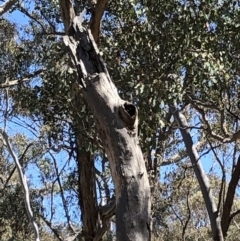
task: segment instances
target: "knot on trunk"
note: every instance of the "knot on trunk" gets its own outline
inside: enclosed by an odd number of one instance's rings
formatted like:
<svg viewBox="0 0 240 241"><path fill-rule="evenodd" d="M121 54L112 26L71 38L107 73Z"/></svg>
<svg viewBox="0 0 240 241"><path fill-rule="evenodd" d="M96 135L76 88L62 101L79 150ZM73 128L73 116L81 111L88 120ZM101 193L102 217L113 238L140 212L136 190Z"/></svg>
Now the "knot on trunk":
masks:
<svg viewBox="0 0 240 241"><path fill-rule="evenodd" d="M129 102L125 102L121 107L120 105L119 111L119 115L122 120L127 126L129 129L133 130L137 128L138 122L138 112L136 106Z"/></svg>

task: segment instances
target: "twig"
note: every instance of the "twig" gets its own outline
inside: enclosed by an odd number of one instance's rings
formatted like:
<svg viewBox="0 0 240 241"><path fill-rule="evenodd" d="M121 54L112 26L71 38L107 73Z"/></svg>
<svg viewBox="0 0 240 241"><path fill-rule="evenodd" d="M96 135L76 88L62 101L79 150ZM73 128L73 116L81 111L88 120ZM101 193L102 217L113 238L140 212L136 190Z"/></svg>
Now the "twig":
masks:
<svg viewBox="0 0 240 241"><path fill-rule="evenodd" d="M34 17L25 9L21 6L20 5L18 10L25 14L26 16L33 20L40 25L44 33L46 33L46 32L45 28L41 22Z"/></svg>
<svg viewBox="0 0 240 241"><path fill-rule="evenodd" d="M16 85L25 81L30 81L31 78L35 77L39 74L43 72L46 69L40 69L38 70L33 73L28 75L26 78L20 79L15 80L7 81L4 83L0 85L0 88L4 88L9 87Z"/></svg>
<svg viewBox="0 0 240 241"><path fill-rule="evenodd" d="M62 199L63 205L65 212L68 224L71 229L70 218L70 217L66 203L65 197L64 197L62 185L60 179L60 173L58 169L56 160L54 156L53 156L51 152L49 152L49 153L53 160L56 173L56 179L58 183L60 190L60 194ZM74 232L75 232L75 230L71 230Z"/></svg>
<svg viewBox="0 0 240 241"><path fill-rule="evenodd" d="M182 240L185 240L185 235L187 227L188 224L191 218L191 212L189 204L189 194L190 190L188 188L187 193L187 204L188 216L186 221L183 227L182 236Z"/></svg>

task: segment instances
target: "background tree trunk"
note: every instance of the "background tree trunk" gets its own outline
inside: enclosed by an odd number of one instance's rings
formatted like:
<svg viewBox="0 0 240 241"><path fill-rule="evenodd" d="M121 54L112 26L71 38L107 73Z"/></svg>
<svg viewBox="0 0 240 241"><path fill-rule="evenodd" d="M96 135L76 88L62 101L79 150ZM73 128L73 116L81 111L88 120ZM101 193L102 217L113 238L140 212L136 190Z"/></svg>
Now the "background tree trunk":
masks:
<svg viewBox="0 0 240 241"><path fill-rule="evenodd" d="M193 166L194 172L200 186L201 190L205 203L208 213L211 225L213 240L218 241L224 241L221 225L219 214L213 197L208 178L204 171L197 151L193 143L193 141L189 131L188 124L186 119L184 115L174 107L171 107L171 110L178 125L183 138L184 143L186 147L188 154Z"/></svg>
<svg viewBox="0 0 240 241"><path fill-rule="evenodd" d="M99 227L98 218L98 207L96 193L95 179L95 175L94 162L91 156L90 152L83 151L81 147L81 137L78 137L78 160L79 184L78 182L79 190L79 198L82 215L83 229L83 234L86 241L90 241L94 238Z"/></svg>

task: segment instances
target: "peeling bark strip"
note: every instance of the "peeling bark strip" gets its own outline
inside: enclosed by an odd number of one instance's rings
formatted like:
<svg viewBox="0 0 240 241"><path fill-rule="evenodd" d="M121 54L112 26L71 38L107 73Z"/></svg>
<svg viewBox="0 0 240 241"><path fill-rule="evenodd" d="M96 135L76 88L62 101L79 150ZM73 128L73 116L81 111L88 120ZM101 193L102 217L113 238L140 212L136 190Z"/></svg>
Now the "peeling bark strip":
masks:
<svg viewBox="0 0 240 241"><path fill-rule="evenodd" d="M136 107L132 104L125 101L120 98L117 90L110 78L107 70L103 62L100 57L99 53L90 31L86 31L77 21L75 17L69 31L69 36L64 36L64 42L70 51L72 60L76 67L79 79L79 84L83 89L84 96L93 112L97 127L109 159L112 176L115 184L116 204L116 232L118 241L145 241L150 240L150 188L142 152L139 146L136 127L138 119Z"/></svg>

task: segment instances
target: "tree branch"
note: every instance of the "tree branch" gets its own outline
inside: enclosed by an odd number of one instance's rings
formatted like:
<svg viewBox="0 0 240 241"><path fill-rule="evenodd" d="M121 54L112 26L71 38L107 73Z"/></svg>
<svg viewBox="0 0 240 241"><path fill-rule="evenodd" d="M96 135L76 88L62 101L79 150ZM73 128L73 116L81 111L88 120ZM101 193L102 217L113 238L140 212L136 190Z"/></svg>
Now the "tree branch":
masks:
<svg viewBox="0 0 240 241"><path fill-rule="evenodd" d="M231 214L229 218L229 226L232 220L236 215L240 214L240 210L237 210L237 211Z"/></svg>
<svg viewBox="0 0 240 241"><path fill-rule="evenodd" d="M236 132L231 134L227 132L227 131L222 120L221 121L221 129L225 132L222 134L228 134L223 136L214 133L210 124L206 117L206 115L203 109L198 106L194 104L193 103L193 107L201 114L203 123L206 125L206 130L209 136L210 136L216 140L217 140L223 143L228 143L233 142L239 139L240 139L240 130L236 131ZM221 117L222 119L222 116Z"/></svg>
<svg viewBox="0 0 240 241"><path fill-rule="evenodd" d="M53 161L55 170L56 172L56 178L60 191L60 195L62 200L63 206L66 216L69 227L71 228L70 219L69 211L68 210L67 203L65 198L63 189L60 178L60 174L57 166L57 162L55 158L50 151L49 153Z"/></svg>
<svg viewBox="0 0 240 241"><path fill-rule="evenodd" d="M215 158L220 166L220 167L222 171L222 175L221 186L219 194L218 204L217 207L217 211L219 212L222 201L223 193L225 189L226 178L225 169L224 171L224 166L221 162L218 156L217 155L216 151L215 151L213 146L212 145L212 144L208 138L207 137L208 142L213 153L215 157Z"/></svg>
<svg viewBox="0 0 240 241"><path fill-rule="evenodd" d="M13 86L18 84L22 82L29 81L30 81L31 78L35 77L39 74L43 72L46 69L40 69L36 71L31 74L29 74L26 78L14 80L9 81L8 79L5 83L4 83L0 85L0 88L5 88Z"/></svg>
<svg viewBox="0 0 240 241"><path fill-rule="evenodd" d="M181 133L183 138L184 143L186 147L188 154L193 166L194 171L201 189L201 190L205 203L208 213L211 225L213 240L224 241L220 222L218 215L216 204L215 204L213 195L210 187L208 178L204 171L204 170L200 161L198 153L193 143L192 136L191 138L189 127L185 116L173 106L170 106L170 109L173 114L175 119L178 124Z"/></svg>
<svg viewBox="0 0 240 241"><path fill-rule="evenodd" d="M64 240L59 233L59 231L55 228L53 227L51 222L50 222L42 215L40 215L42 219L54 234L59 241L64 241Z"/></svg>
<svg viewBox="0 0 240 241"><path fill-rule="evenodd" d="M61 10L62 18L64 25L65 33L67 34L69 30L70 25L73 20L75 16L75 12L73 7L72 2L71 0L59 0L59 5Z"/></svg>
<svg viewBox="0 0 240 241"><path fill-rule="evenodd" d="M92 13L91 22L90 26L91 32L95 41L98 46L99 44L100 26L101 20L104 12L107 6L108 0L98 0L96 5Z"/></svg>
<svg viewBox="0 0 240 241"><path fill-rule="evenodd" d="M113 216L115 214L116 206L115 198L113 198L109 203L109 204L102 206L99 207L99 213L102 221L102 225L97 232L93 240L94 241L99 241L103 238L102 237L107 229L107 226L110 220Z"/></svg>
<svg viewBox="0 0 240 241"><path fill-rule="evenodd" d="M23 173L22 168L18 159L15 153L14 152L12 147L9 141L7 133L3 130L0 130L1 133L6 144L7 148L17 167L22 188L23 188L24 194L24 198L26 210L31 223L32 224L35 235L35 239L36 241L40 241L39 232L37 224L35 221L31 207L29 195L29 191L27 183L25 174Z"/></svg>
<svg viewBox="0 0 240 241"><path fill-rule="evenodd" d="M7 1L3 4L0 6L0 16L7 12L18 0L9 0Z"/></svg>
<svg viewBox="0 0 240 241"><path fill-rule="evenodd" d="M183 227L182 234L182 240L185 240L185 236L188 224L191 218L191 211L189 203L189 188L187 191L187 208L188 212L187 221L186 219L185 223Z"/></svg>
<svg viewBox="0 0 240 241"><path fill-rule="evenodd" d="M14 167L7 179L4 185L3 190L7 187L8 183L16 169L16 166L14 166ZM34 144L32 143L30 143L26 148L23 153L19 160L20 165L21 164L25 155L30 147Z"/></svg>
<svg viewBox="0 0 240 241"><path fill-rule="evenodd" d="M103 172L100 172L95 166L95 173L100 177L102 182L103 182L103 187L105 191L105 194L108 201L110 198L110 192L109 187L107 181L108 181L106 176L105 176Z"/></svg>
<svg viewBox="0 0 240 241"><path fill-rule="evenodd" d="M161 166L165 166L176 163L180 162L180 161L188 156L188 155L187 151L183 151L185 152L181 152L175 155L170 158L163 160L163 163L162 161ZM205 140L203 141L199 141L196 145L195 143L195 147L198 151L199 150L206 145L206 141Z"/></svg>
<svg viewBox="0 0 240 241"><path fill-rule="evenodd" d="M46 30L43 24L37 19L35 19L37 18L33 16L28 12L29 11L25 9L21 6L19 6L18 10L22 12L24 14L29 18L36 22L42 29L43 33L46 33Z"/></svg>

